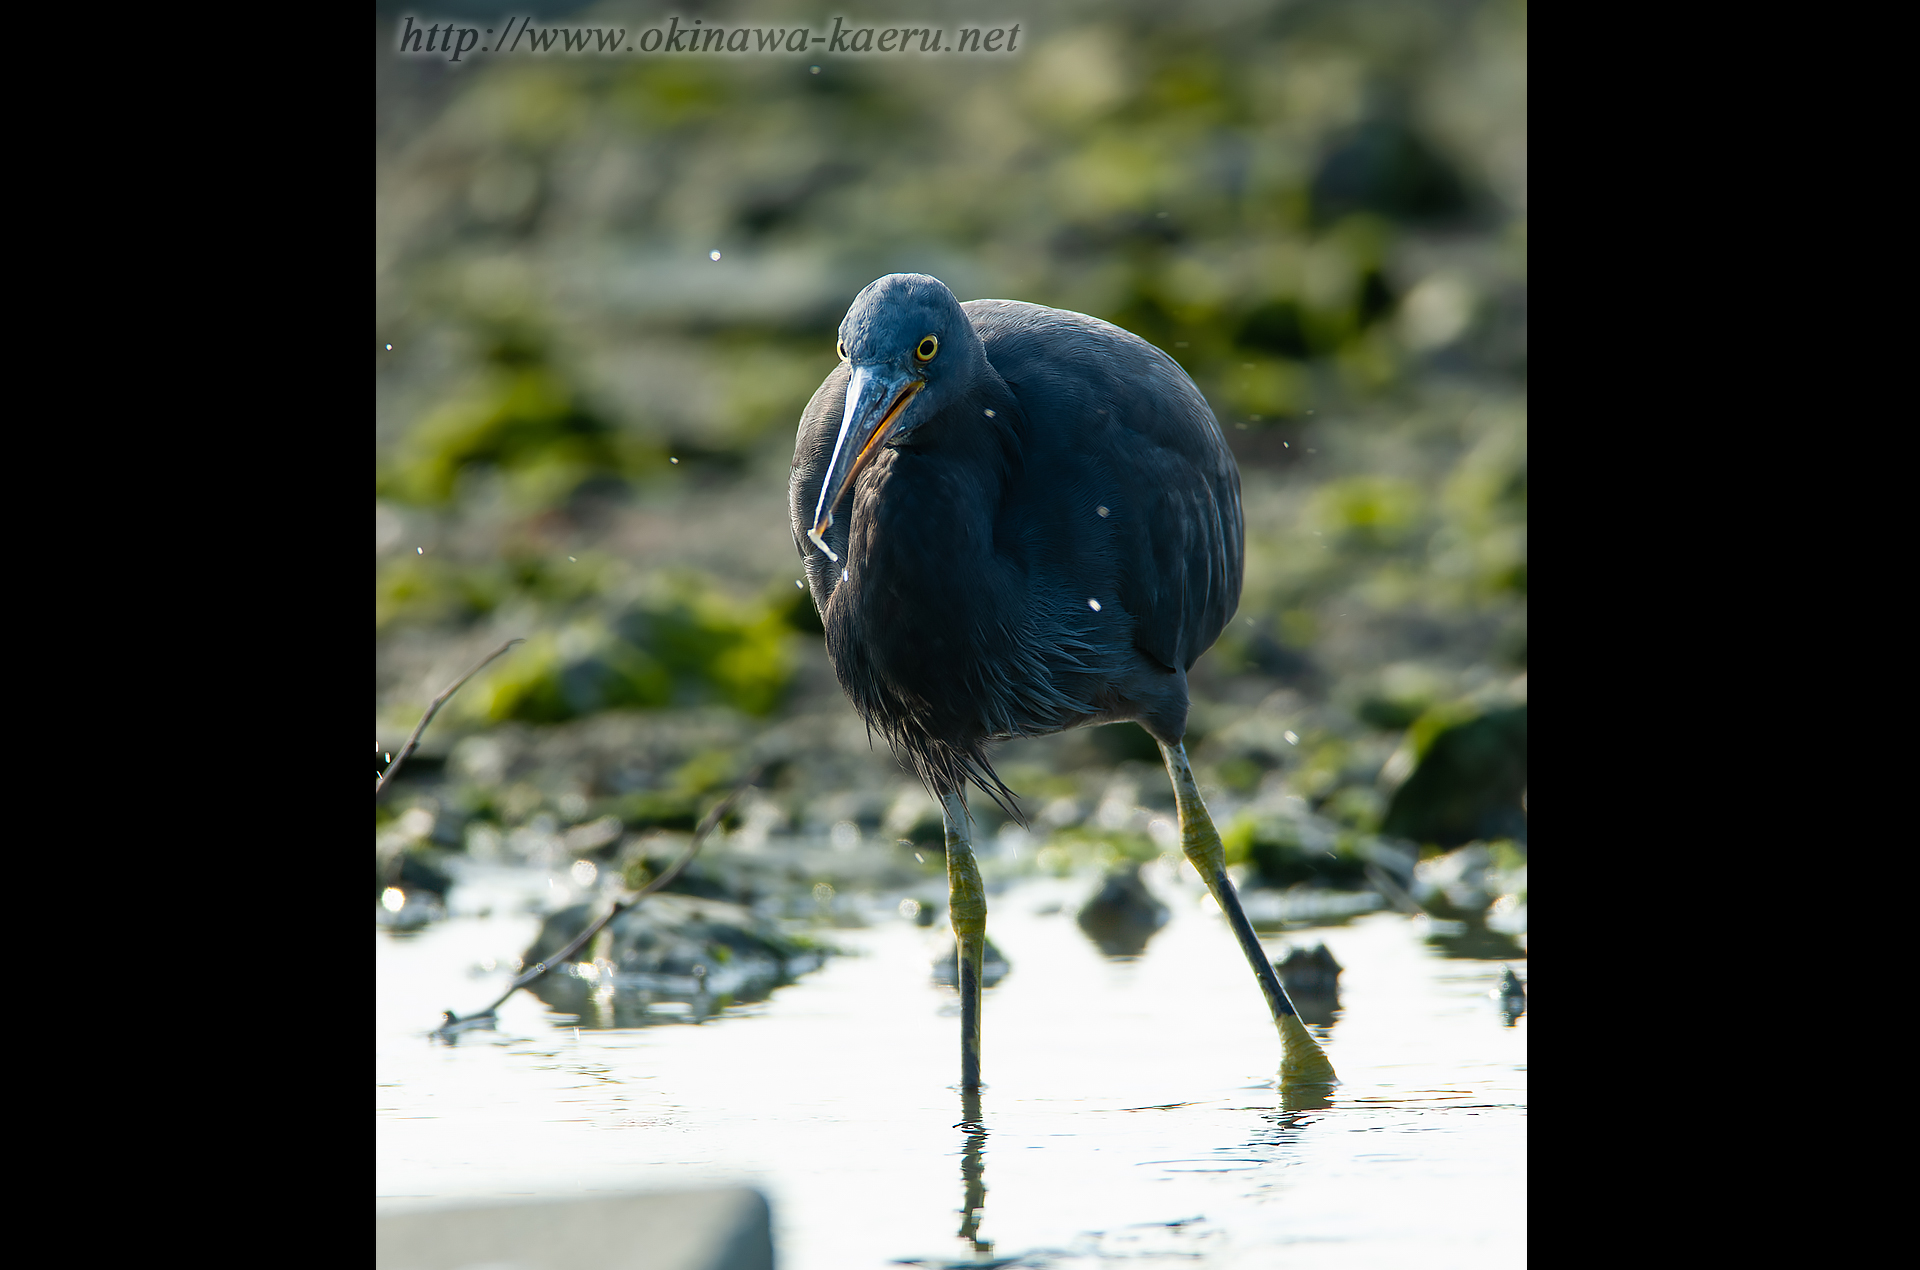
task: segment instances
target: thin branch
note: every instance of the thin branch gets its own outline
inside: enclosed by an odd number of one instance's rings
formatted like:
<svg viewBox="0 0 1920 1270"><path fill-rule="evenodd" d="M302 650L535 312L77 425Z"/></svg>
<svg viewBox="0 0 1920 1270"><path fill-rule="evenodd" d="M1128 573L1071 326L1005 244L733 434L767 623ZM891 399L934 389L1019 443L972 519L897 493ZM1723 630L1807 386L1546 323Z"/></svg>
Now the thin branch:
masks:
<svg viewBox="0 0 1920 1270"><path fill-rule="evenodd" d="M524 642L523 636L507 640L435 697L403 747L378 779L375 792L377 799L403 763L411 754L425 729L446 701L466 682L492 661L517 643Z"/></svg>
<svg viewBox="0 0 1920 1270"><path fill-rule="evenodd" d="M1402 913L1415 914L1427 911L1425 906L1379 866L1370 862L1365 865L1365 875L1376 890L1391 906Z"/></svg>
<svg viewBox="0 0 1920 1270"><path fill-rule="evenodd" d="M689 846L674 864L633 893L614 902L606 913L563 948L515 978L503 994L486 1008L468 1016L457 1016L448 1010L434 1035L443 1035L465 1024L492 1017L497 1009L515 992L535 982L554 969L564 964L614 918L645 897L668 886L690 864L713 829L747 789L757 781L764 770L764 764L752 769L731 792L710 810L700 823Z"/></svg>

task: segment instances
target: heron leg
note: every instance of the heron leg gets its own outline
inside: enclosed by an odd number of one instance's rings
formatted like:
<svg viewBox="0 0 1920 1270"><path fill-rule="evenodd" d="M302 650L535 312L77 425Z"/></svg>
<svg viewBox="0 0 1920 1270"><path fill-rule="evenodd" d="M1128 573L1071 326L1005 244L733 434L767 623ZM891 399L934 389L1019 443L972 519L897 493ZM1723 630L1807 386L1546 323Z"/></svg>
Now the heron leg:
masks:
<svg viewBox="0 0 1920 1270"><path fill-rule="evenodd" d="M971 824L962 793L942 795L949 891L949 913L957 945L956 982L960 998L962 1042L962 1090L977 1090L980 1086L981 978L985 947L986 899L982 880L972 851Z"/></svg>
<svg viewBox="0 0 1920 1270"><path fill-rule="evenodd" d="M1201 798L1182 743L1171 746L1159 744L1175 791L1183 850L1208 887L1232 929L1264 993L1282 1041L1281 1088L1329 1084L1337 1078L1329 1059L1303 1024L1258 941L1225 868L1224 845Z"/></svg>

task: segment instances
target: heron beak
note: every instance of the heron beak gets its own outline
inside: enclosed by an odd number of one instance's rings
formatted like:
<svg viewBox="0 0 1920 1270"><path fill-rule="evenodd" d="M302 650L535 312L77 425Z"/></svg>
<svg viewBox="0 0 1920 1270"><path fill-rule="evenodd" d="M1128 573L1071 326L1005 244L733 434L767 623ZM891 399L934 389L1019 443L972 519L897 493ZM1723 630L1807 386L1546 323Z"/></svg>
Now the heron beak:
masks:
<svg viewBox="0 0 1920 1270"><path fill-rule="evenodd" d="M824 532L834 523L832 510L884 442L913 396L924 387L924 381L903 373L895 374L860 365L853 370L847 390L844 416L808 537L831 561L840 559L827 545Z"/></svg>

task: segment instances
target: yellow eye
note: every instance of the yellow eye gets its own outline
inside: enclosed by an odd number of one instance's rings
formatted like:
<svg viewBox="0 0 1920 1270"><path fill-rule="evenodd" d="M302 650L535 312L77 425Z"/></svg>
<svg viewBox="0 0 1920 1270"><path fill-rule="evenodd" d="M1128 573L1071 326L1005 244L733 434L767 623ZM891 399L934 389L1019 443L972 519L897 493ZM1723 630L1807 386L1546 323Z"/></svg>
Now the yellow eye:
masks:
<svg viewBox="0 0 1920 1270"><path fill-rule="evenodd" d="M937 337L930 334L922 339L914 351L916 359L924 363L932 360L938 351L939 343Z"/></svg>
<svg viewBox="0 0 1920 1270"><path fill-rule="evenodd" d="M838 357L842 360L847 360L848 356L844 341L836 341L836 350Z"/></svg>

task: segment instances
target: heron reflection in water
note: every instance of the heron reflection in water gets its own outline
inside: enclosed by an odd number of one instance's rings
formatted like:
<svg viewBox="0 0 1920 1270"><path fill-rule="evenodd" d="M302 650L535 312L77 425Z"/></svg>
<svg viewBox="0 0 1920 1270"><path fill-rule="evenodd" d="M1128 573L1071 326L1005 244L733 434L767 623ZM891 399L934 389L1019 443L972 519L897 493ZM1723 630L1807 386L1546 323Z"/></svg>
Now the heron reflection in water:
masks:
<svg viewBox="0 0 1920 1270"><path fill-rule="evenodd" d="M902 1257L895 1264L919 1266L927 1270L993 1270L997 1267L1031 1263L1032 1252L993 1258L994 1241L980 1236L986 1220L985 1156L989 1135L979 1090L961 1091L962 1120L953 1127L964 1133L961 1152L962 1203L956 1236L968 1245L970 1260L956 1261L941 1257ZM1225 1150L1243 1152L1250 1149L1269 1159L1312 1122L1314 1113L1332 1108L1331 1087L1326 1084L1295 1084L1282 1086L1278 1111L1262 1110L1251 1137L1237 1140ZM1129 1108L1139 1112L1170 1111L1173 1107ZM1170 1221L1169 1227L1186 1224Z"/></svg>
<svg viewBox="0 0 1920 1270"><path fill-rule="evenodd" d="M800 420L789 493L793 529L837 679L861 715L919 775L942 806L961 1007L963 1091L980 1088L982 967L987 901L973 853L965 788L970 782L1019 819L1014 794L993 771L986 749L994 739L1044 735L1083 725L1136 721L1157 741L1174 788L1183 849L1225 914L1266 998L1281 1038L1280 1085L1330 1085L1335 1074L1268 963L1225 871L1223 845L1200 796L1185 750L1189 671L1235 613L1243 579L1243 525L1237 469L1214 415L1188 375L1164 353L1126 331L1085 315L1005 299L959 302L937 278L893 273L862 289L838 328L840 362L810 400Z"/></svg>

